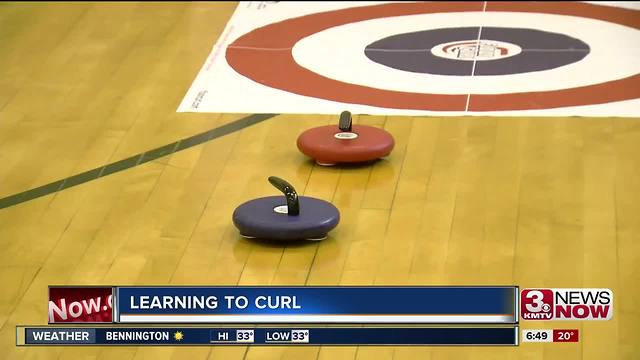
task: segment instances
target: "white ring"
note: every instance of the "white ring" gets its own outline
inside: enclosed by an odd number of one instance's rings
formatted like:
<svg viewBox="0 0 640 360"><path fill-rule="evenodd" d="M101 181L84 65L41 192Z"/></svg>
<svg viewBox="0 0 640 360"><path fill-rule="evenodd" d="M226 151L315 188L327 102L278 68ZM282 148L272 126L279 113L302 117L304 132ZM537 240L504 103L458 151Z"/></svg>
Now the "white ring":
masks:
<svg viewBox="0 0 640 360"><path fill-rule="evenodd" d="M450 94L500 94L505 93L547 91L592 85L632 76L640 72L640 61L632 61L640 57L640 35L640 30L604 21L580 17L537 13L507 12L461 12L412 15L375 19L337 26L304 38L295 45L292 52L296 62L311 71L338 81L386 90L421 93ZM590 46L590 53L583 59L572 64L549 70L509 75L491 76L452 76L414 73L395 69L373 62L364 55L364 50L367 45L386 37L403 33L445 28L479 26L527 28L564 34L582 40Z"/></svg>

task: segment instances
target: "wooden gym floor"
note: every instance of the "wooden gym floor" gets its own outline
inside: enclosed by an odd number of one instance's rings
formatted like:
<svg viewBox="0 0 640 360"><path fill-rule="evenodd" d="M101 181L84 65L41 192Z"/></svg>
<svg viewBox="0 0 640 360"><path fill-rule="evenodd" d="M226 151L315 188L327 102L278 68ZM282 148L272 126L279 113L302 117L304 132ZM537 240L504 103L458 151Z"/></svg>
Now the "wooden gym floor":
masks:
<svg viewBox="0 0 640 360"><path fill-rule="evenodd" d="M296 151L295 138L303 129L336 121L333 116L277 116L192 147L67 189L11 204L0 210L0 359L60 358L135 359L477 359L636 359L640 350L640 269L640 119L586 118L522 118L358 117L355 121L383 127L395 136L398 146L389 158L371 167L319 168ZM15 347L15 326L47 323L47 286L55 284L161 285L166 284L234 285L437 284L515 284L525 287L606 287L614 290L614 319L606 322L543 323L543 328L579 328L582 336L579 344L524 344L517 348L379 347L271 347L113 348ZM243 119L247 114L177 114L175 110L235 7L236 3L148 3L0 3L0 200ZM334 202L342 212L342 222L326 241L284 247L241 240L231 222L234 206L254 197L275 194L265 178L270 175L283 176L306 194ZM541 327L540 323L524 322L523 328Z"/></svg>

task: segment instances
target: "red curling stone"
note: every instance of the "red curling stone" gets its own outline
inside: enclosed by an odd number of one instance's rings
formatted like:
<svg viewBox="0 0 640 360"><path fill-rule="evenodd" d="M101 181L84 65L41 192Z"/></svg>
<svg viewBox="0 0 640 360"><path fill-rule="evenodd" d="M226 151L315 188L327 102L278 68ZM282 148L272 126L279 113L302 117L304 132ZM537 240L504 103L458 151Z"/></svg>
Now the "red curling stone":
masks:
<svg viewBox="0 0 640 360"><path fill-rule="evenodd" d="M340 116L339 126L331 125L316 127L305 131L297 138L297 146L301 152L315 160L320 165L330 166L341 163L357 163L375 160L389 155L396 143L391 134L384 130L376 127L364 125L352 125L351 112L345 111Z"/></svg>

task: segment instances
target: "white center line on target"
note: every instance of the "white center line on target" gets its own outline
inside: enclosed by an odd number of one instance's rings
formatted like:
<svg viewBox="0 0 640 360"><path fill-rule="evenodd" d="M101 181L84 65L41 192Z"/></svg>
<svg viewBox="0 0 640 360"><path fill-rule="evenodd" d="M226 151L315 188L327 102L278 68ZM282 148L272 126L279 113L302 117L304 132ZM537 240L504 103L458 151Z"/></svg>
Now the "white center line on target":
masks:
<svg viewBox="0 0 640 360"><path fill-rule="evenodd" d="M476 47L473 60L471 77L473 77L475 73L475 70L477 61L477 57L479 53L480 49L480 43L482 31L482 25L480 25L478 35L476 42ZM465 112L468 112L471 93L468 93L466 101ZM483 1L483 13L486 12L487 1Z"/></svg>

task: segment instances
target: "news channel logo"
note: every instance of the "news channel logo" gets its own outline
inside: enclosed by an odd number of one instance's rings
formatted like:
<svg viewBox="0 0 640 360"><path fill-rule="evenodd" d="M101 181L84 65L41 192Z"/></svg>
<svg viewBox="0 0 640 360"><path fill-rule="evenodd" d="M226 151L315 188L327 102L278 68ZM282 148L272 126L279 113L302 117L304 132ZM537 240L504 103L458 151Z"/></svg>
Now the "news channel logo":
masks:
<svg viewBox="0 0 640 360"><path fill-rule="evenodd" d="M520 312L522 320L611 320L613 313L613 293L610 289L596 288L541 288L537 289L522 289L520 299Z"/></svg>
<svg viewBox="0 0 640 360"><path fill-rule="evenodd" d="M50 324L59 323L111 323L113 320L113 288L96 286L90 287L77 287L49 286L48 316L48 321Z"/></svg>

